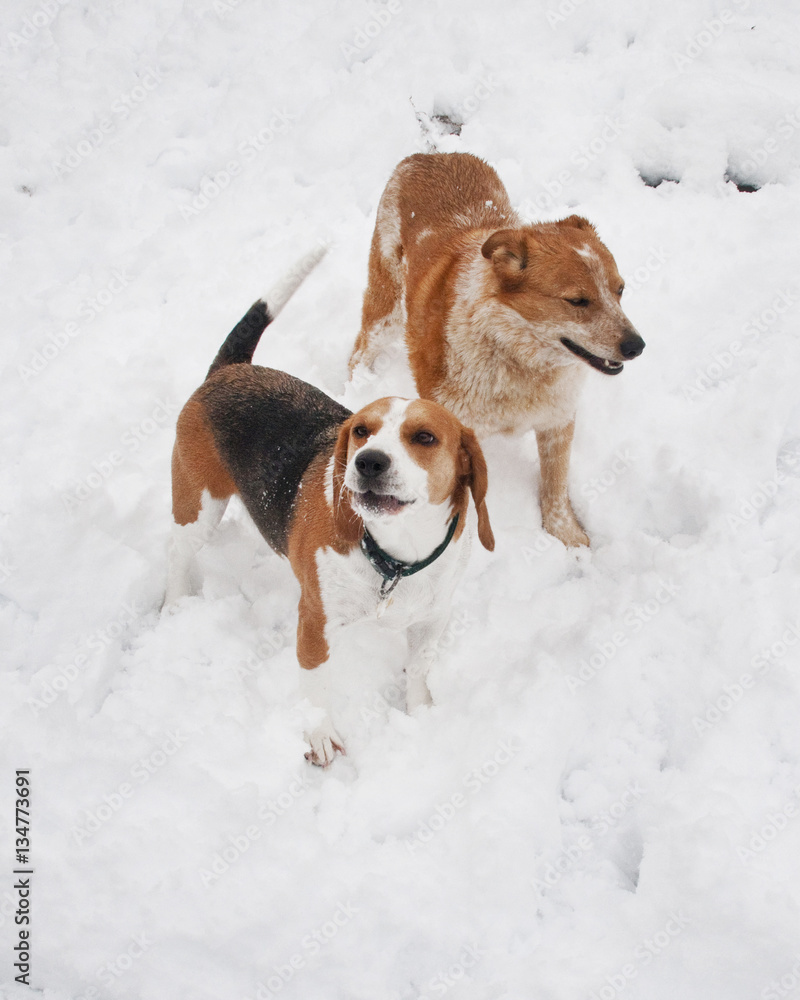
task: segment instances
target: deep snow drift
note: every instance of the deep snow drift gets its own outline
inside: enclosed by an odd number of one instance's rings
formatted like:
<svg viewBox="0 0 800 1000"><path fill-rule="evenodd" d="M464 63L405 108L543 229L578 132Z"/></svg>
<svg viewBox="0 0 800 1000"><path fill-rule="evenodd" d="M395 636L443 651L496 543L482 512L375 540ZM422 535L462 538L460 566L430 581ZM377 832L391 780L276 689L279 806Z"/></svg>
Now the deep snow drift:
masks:
<svg viewBox="0 0 800 1000"><path fill-rule="evenodd" d="M798 500L800 496L800 291L796 236L800 221L800 44L792 2L481 2L261 4L255 0L113 3L9 0L0 13L5 95L0 152L4 271L2 591L2 996L19 997L16 908L28 900L30 984L49 999L248 1000L259 998L518 1000L770 1000L800 991L800 727L798 723ZM295 579L234 505L204 554L204 593L160 617L169 521L169 460L175 416L233 324L301 251L330 238L333 249L264 338L255 359L311 381L350 405L405 388L393 369L346 389L346 360L356 334L377 197L396 162L424 142L414 111L463 123L439 147L472 151L494 163L520 210L539 220L580 212L594 221L628 281L624 307L648 343L644 355L613 380L591 372L580 409L571 472L574 503L594 542L590 553L569 552L539 529L535 440L488 440L494 555L476 545L432 686L436 705L410 719L402 710L402 649L365 626L340 693L348 755L324 773L305 764L293 652ZM31 771L30 897L15 887L14 774Z"/></svg>

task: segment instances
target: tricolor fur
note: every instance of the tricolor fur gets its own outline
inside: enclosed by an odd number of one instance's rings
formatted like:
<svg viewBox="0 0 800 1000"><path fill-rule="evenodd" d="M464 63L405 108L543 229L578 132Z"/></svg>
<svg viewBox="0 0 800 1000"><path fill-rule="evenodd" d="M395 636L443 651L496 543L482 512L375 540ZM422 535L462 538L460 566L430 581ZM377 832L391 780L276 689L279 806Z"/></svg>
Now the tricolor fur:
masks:
<svg viewBox="0 0 800 1000"><path fill-rule="evenodd" d="M287 374L250 364L254 348L272 313L269 297L254 306L221 348L204 384L191 396L179 416L173 459L173 509L175 524L171 543L167 604L192 591L192 556L218 525L230 496L238 494L265 539L276 551L288 557L301 586L297 638L302 691L319 710L320 721L309 735L311 761L326 765L343 746L327 711L327 691L337 661L347 657L346 625L380 615L382 624L408 632L408 708L430 701L425 679L449 616L449 601L468 552L467 510L471 493L478 513L478 534L487 549L495 545L485 506L487 482L485 461L475 435L441 406L431 401L384 398L353 414L314 387ZM432 564L396 584L389 600L380 597L386 583L360 549L366 529L384 552L408 565L422 562L442 543L456 514L459 518L451 543Z"/></svg>
<svg viewBox="0 0 800 1000"><path fill-rule="evenodd" d="M399 163L381 198L371 249L361 328L351 359L351 371L359 362L371 367L388 344L404 336L410 365L419 395L442 403L482 437L497 432L536 431L541 463L541 502L544 528L570 546L589 543L571 508L566 485L578 395L589 366L609 375L620 373L624 361L639 356L645 345L621 309L620 299L624 285L612 256L588 221L576 215L558 222L525 225L515 213L499 177L489 165L469 154L416 154Z"/></svg>

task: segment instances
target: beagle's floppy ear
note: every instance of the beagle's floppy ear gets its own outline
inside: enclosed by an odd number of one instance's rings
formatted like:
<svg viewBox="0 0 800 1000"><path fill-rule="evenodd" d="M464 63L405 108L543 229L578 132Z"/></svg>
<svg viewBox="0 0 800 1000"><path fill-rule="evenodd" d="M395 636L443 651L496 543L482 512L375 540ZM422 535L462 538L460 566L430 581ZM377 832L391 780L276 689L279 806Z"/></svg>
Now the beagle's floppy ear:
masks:
<svg viewBox="0 0 800 1000"><path fill-rule="evenodd" d="M350 435L353 421L352 415L340 427L333 453L333 466L332 475L335 506L338 508L342 490L344 486L344 479L347 463L347 458Z"/></svg>
<svg viewBox="0 0 800 1000"><path fill-rule="evenodd" d="M507 229L495 232L486 240L482 247L482 255L492 263L494 270L505 290L513 290L519 287L523 281L528 263L528 247L524 233L520 230Z"/></svg>
<svg viewBox="0 0 800 1000"><path fill-rule="evenodd" d="M483 453L474 431L463 427L461 438L460 465L460 473L465 476L473 497L478 517L478 537L487 550L494 551L495 541L490 523L485 501L488 485L488 471Z"/></svg>
<svg viewBox="0 0 800 1000"><path fill-rule="evenodd" d="M355 417L351 415L340 427L332 455L332 510L336 531L342 539L357 540L363 530L362 522L353 509L344 482L347 466L350 437Z"/></svg>

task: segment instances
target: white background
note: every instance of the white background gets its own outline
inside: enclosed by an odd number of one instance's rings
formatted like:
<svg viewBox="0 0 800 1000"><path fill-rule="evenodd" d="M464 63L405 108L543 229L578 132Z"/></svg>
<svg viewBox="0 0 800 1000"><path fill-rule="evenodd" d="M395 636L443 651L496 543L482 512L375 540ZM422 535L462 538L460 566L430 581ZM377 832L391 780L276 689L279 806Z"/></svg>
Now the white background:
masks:
<svg viewBox="0 0 800 1000"><path fill-rule="evenodd" d="M186 1000L263 998L517 1000L753 1000L800 995L800 800L798 695L798 506L800 470L798 225L800 221L800 54L796 6L788 1L564 2L283 3L140 0L115 3L6 0L0 18L4 78L0 152L3 278L1 576L3 785L0 789L0 974L7 998L31 994L13 985L13 769L30 767L33 783L32 983L49 1000L103 997ZM515 205L537 220L581 212L595 223L628 281L625 306L648 348L614 380L590 371L579 415L571 474L574 503L594 542L589 553L568 551L540 530L534 440L486 441L496 553L475 549L432 687L437 705L410 719L401 710L402 654L392 637L365 629L342 689L342 729L350 754L324 773L305 764L293 652L297 589L292 573L234 508L204 553L204 592L161 617L169 523L169 460L175 417L232 325L294 258L323 238L334 248L263 339L255 359L309 380L350 405L397 390L393 372L345 393L346 363L358 326L376 201L396 162L423 145L414 109L464 122L440 147L477 153L496 165Z"/></svg>

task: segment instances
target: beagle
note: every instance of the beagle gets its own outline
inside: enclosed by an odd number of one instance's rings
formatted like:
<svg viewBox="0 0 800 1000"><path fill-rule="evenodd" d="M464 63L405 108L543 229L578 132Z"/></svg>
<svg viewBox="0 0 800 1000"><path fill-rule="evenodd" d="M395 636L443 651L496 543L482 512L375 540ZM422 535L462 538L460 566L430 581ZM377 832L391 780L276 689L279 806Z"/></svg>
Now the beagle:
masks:
<svg viewBox="0 0 800 1000"><path fill-rule="evenodd" d="M392 397L379 399L354 414L316 388L285 373L250 364L262 332L301 280L303 275L286 280L278 293L257 301L224 342L202 386L192 395L179 415L172 465L174 526L170 546L166 603L190 592L192 556L220 522L230 496L237 493L261 533L274 550L287 557L300 584L297 637L302 692L319 711L306 756L315 764L327 766L344 746L329 715L328 691L337 663L348 658L347 625L370 618L407 633L410 657L407 666L407 709L431 702L425 678L448 620L451 596L468 554L467 510L470 490L477 510L479 539L488 550L495 546L485 503L487 487L486 463L475 435L438 403Z"/></svg>
<svg viewBox="0 0 800 1000"><path fill-rule="evenodd" d="M381 197L372 241L361 328L350 361L351 373L360 362L371 368L386 349L404 334L410 368L420 397L439 401L481 436L536 430L541 470L541 507L544 528L568 546L589 545L589 538L575 516L568 494L568 466L579 392L589 367L606 375L619 375L625 362L641 354L645 345L620 306L624 283L613 258L587 219L574 215L561 221L526 225L517 215L495 170L470 154L416 154L400 162Z"/></svg>

